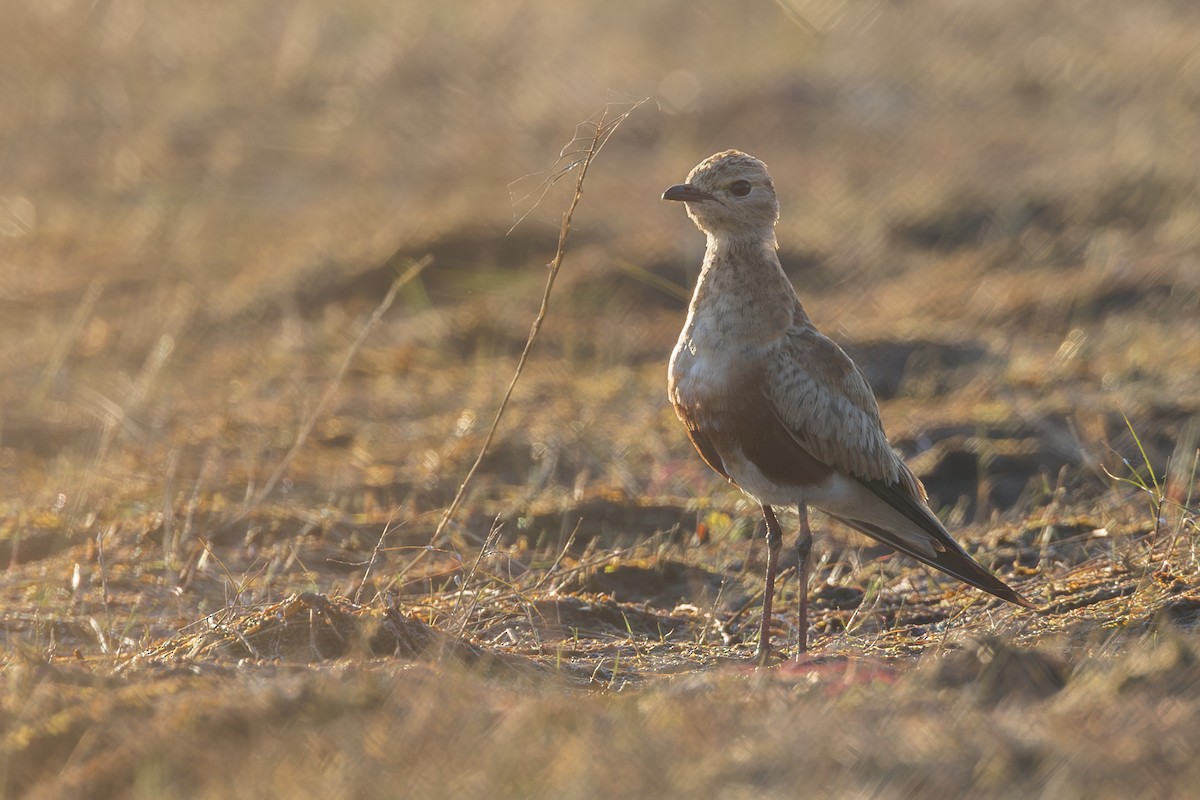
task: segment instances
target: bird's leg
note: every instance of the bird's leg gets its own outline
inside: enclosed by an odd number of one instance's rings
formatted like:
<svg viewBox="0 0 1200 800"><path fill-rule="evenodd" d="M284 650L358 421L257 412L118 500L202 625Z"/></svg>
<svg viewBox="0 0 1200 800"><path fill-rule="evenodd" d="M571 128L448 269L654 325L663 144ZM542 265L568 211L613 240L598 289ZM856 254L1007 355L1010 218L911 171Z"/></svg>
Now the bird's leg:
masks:
<svg viewBox="0 0 1200 800"><path fill-rule="evenodd" d="M765 666L770 656L770 630L775 580L782 543L782 530L771 506L764 503L762 508L766 524L768 549L760 635L755 657L760 666Z"/></svg>
<svg viewBox="0 0 1200 800"><path fill-rule="evenodd" d="M797 568L799 584L798 595L798 640L797 659L801 658L807 651L808 615L809 560L812 548L812 534L810 528L806 506L802 502L798 506L800 525L800 530L796 545L798 560Z"/></svg>

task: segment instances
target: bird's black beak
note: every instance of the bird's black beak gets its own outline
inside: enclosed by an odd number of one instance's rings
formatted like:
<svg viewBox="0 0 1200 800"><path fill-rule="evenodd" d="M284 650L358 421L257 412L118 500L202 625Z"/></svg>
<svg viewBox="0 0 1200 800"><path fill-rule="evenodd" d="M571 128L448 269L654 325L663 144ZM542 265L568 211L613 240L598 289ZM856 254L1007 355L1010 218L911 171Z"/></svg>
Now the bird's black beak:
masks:
<svg viewBox="0 0 1200 800"><path fill-rule="evenodd" d="M691 184L680 184L669 187L662 195L662 199L673 201L703 201L713 199L713 195L707 192L703 191Z"/></svg>

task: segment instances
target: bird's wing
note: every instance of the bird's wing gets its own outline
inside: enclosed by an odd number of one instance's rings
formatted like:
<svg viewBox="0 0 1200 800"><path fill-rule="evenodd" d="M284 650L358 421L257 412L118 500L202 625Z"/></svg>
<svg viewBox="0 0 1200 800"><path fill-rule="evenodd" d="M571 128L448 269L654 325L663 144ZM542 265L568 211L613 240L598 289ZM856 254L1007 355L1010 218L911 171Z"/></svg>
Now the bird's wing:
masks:
<svg viewBox="0 0 1200 800"><path fill-rule="evenodd" d="M899 551L997 597L1027 608L1036 608L1033 604L979 564L954 541L940 524L934 521L935 527L923 518L917 529L909 531L907 536L899 534L907 527L902 523L885 527L876 523L841 514L829 513L833 518ZM898 510L913 504L912 498L894 485L886 485L876 481L868 484L868 488ZM913 545L912 533L919 531L927 537L926 543L934 545L932 550Z"/></svg>
<svg viewBox="0 0 1200 800"><path fill-rule="evenodd" d="M887 442L875 397L860 369L840 347L807 324L792 329L774 353L765 373L767 396L778 420L799 447L854 481L848 495L837 508L823 509L835 518L877 540L987 592L1026 607L1033 605L974 561L949 534L928 505L925 489Z"/></svg>
<svg viewBox="0 0 1200 800"><path fill-rule="evenodd" d="M891 447L883 430L877 403L867 381L859 368L839 346L809 325L793 327L772 354L765 370L767 395L780 421L800 446L821 461L846 474L866 481L879 480L888 483L905 483L920 497L921 490Z"/></svg>
<svg viewBox="0 0 1200 800"><path fill-rule="evenodd" d="M719 451L709 435L683 407L676 405L676 413L684 424L691 442L704 461L708 466L727 480L731 480Z"/></svg>

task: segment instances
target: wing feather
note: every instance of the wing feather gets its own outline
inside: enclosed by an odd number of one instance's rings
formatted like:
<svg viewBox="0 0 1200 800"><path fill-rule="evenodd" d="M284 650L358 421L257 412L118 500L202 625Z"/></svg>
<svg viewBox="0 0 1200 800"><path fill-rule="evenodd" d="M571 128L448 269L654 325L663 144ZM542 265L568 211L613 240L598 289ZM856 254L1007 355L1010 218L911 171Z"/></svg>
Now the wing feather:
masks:
<svg viewBox="0 0 1200 800"><path fill-rule="evenodd" d="M920 489L890 445L883 430L877 403L865 377L857 366L841 348L810 325L791 328L771 357L766 370L768 396L781 422L801 446L819 460L842 472L860 479L904 484L920 497Z"/></svg>
<svg viewBox="0 0 1200 800"><path fill-rule="evenodd" d="M848 508L827 511L831 516L881 542L998 597L1031 608L1028 601L974 561L950 535L927 504L926 490L890 446L883 429L877 403L864 375L840 347L806 323L791 329L775 352L767 370L767 394L782 425L805 451L854 479L898 515L886 527L873 520L864 506L861 517Z"/></svg>

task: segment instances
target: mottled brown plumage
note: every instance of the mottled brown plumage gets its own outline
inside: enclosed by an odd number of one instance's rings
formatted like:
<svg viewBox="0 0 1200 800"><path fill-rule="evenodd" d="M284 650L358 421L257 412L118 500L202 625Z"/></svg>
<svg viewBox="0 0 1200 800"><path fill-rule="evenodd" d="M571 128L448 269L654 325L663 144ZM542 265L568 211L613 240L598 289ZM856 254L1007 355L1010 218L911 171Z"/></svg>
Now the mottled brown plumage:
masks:
<svg viewBox="0 0 1200 800"><path fill-rule="evenodd" d="M708 157L689 174L687 183L670 187L662 198L686 202L688 214L708 237L706 254L684 327L669 364L669 396L697 451L713 469L762 503L769 543L763 620L758 650L760 663L769 659L769 622L781 535L772 505L796 505L800 513L801 651L806 649L807 560L811 542L806 510L809 505L886 544L1005 600L1032 608L1030 603L974 561L951 537L928 506L924 488L887 442L874 396L862 372L842 349L813 326L777 258L774 230L779 208L771 179L762 161L735 150Z"/></svg>

